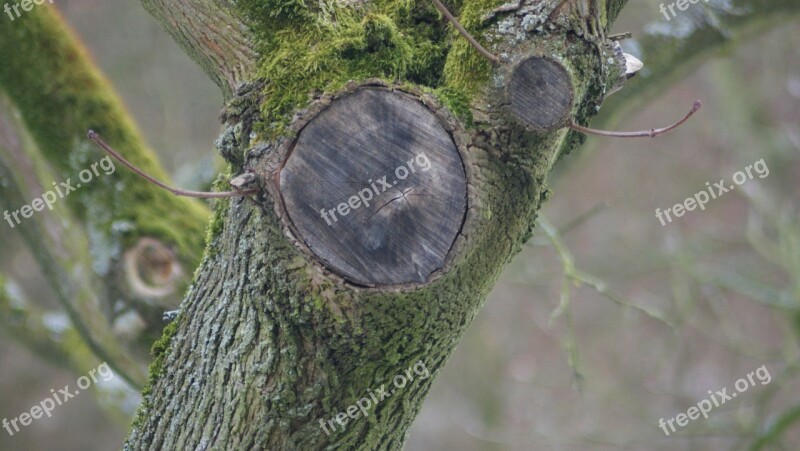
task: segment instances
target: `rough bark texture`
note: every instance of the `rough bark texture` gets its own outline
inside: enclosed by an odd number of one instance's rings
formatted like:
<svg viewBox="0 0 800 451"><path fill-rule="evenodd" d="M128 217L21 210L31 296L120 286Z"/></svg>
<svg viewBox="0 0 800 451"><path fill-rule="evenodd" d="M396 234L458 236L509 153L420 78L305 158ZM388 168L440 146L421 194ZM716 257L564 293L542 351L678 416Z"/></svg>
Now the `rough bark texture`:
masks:
<svg viewBox="0 0 800 451"><path fill-rule="evenodd" d="M430 93L449 107L465 130L464 166L468 183L467 214L463 231L455 244L452 264L438 277L423 286L402 289L361 288L348 283L302 249L282 213L276 174L288 147L309 119L317 113L308 101L284 91L283 72L272 74L272 55L297 51L297 58L307 57L308 48L293 48L294 41L273 41L270 32L296 33L308 16L327 21L326 12L299 10L267 30L259 75L273 74L238 89L231 101L220 151L240 170L253 170L262 189L255 202L243 199L219 203L212 227L212 243L178 319L159 345L144 403L126 446L131 449L163 448L362 449L399 449L434 377L418 378L376 404L368 413L326 432L320 424L342 412L372 391L394 388L393 380L419 362L435 376L462 336L506 262L530 236L536 213L548 193L545 180L557 157L581 141L563 130L534 134L510 114L504 102L506 77L513 64L531 54L545 54L570 67L568 86L575 99L572 115L581 122L602 98L603 87L617 79L619 69L604 66L606 47L594 36L576 37L572 29L607 23L604 15L585 17L570 7L554 13L557 2L533 2L482 23L481 18L497 4L467 5L466 24L492 43L492 51L509 55L509 65L493 69L464 49L443 41L444 64L429 66L439 72L436 83L420 84L423 77L399 69L400 82ZM372 8L333 9L334 23L375 40L358 53L333 54L331 61L316 61L331 72L292 74L309 96L318 82L331 94L356 89L342 80L378 77L395 86L379 57L393 57L406 38L390 28L417 17L429 17L436 12L425 3L394 11L395 3L377 3ZM547 33L520 27L524 19L545 25L551 12L558 21ZM248 17L257 18L268 2L245 2ZM324 21L314 36L318 46L327 45ZM351 65L352 59L375 60L373 66ZM286 125L270 128L264 122L274 118ZM290 115L282 120L274 115L284 107ZM270 94L285 97L279 106ZM379 23L385 31L371 37ZM345 33L334 25L332 33ZM439 18L436 27L447 26Z"/></svg>
<svg viewBox="0 0 800 451"><path fill-rule="evenodd" d="M252 69L256 56L245 30L245 25L238 16L234 14L229 1L223 0L142 0L144 7L156 17L164 27L190 56L197 62L222 90L227 98L238 84L246 80L248 74Z"/></svg>

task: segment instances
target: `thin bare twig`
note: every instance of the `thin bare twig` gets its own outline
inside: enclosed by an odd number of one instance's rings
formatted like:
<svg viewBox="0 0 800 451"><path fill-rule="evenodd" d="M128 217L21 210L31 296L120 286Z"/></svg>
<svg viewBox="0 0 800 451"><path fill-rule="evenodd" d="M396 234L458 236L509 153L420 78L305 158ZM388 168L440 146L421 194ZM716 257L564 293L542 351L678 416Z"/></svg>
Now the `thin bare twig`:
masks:
<svg viewBox="0 0 800 451"><path fill-rule="evenodd" d="M619 41L628 39L632 38L632 32L623 32L625 33L621 33L608 36L608 39L612 41Z"/></svg>
<svg viewBox="0 0 800 451"><path fill-rule="evenodd" d="M255 189L240 191L216 192L202 192L178 189L169 186L152 177L128 161L120 154L103 141L97 133L90 129L86 136L105 151L124 165L143 178L156 185L178 196L209 199L214 198L244 197L257 193Z"/></svg>
<svg viewBox="0 0 800 451"><path fill-rule="evenodd" d="M618 132L598 130L589 128L579 125L572 121L568 125L569 128L582 133L601 136L627 138L649 137L653 138L670 131L680 126L684 123L701 108L702 104L700 100L696 100L694 103L692 108L686 116L674 124L664 128L654 129L647 131L623 132Z"/></svg>

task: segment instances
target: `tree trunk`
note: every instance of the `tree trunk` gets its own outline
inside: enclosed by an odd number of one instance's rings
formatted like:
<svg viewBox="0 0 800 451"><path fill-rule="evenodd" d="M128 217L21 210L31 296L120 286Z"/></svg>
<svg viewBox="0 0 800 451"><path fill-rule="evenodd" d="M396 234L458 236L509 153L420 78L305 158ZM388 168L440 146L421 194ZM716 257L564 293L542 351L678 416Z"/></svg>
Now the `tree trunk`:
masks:
<svg viewBox="0 0 800 451"><path fill-rule="evenodd" d="M178 318L158 345L145 400L128 441L127 448L320 449L324 448L399 449L439 369L444 365L506 263L530 236L538 207L547 196L546 177L555 161L581 141L581 137L562 128L570 116L580 123L602 100L601 91L620 80L620 67L606 62L613 53L609 44L583 30L606 28L623 2L594 4L588 13L573 2L524 2L516 9L492 13L492 5L451 5L458 17L503 60L494 67L468 46L426 2L406 7L378 4L363 7L339 5L330 11L299 8L270 15L261 10L267 2L243 2L239 13L261 41L259 69L232 91L219 151L232 163L233 173L254 173L259 192L255 198L223 201L217 205L209 248ZM433 176L421 173L397 180L396 168L409 165L421 153L428 157ZM359 191L368 187L379 201L367 206ZM424 63L416 45L439 53ZM187 28L174 21L170 31L180 37ZM320 31L305 30L307 20L318 21ZM150 4L151 11L162 17L168 13ZM539 101L524 88L535 86ZM551 32L536 32L531 25L540 25ZM386 174L383 187L372 185Z"/></svg>
<svg viewBox="0 0 800 451"><path fill-rule="evenodd" d="M532 0L502 5L500 0L447 4L460 20L496 57L496 65L483 58L428 3L343 1L311 4L261 0L142 0L144 4L223 90L227 103L223 118L227 127L217 144L235 174L259 189L256 196L218 202L209 233L209 244L179 316L156 345L145 399L126 446L138 448L398 449L435 376L459 341L503 267L530 236L538 208L549 193L545 182L556 160L582 142L582 136L562 128L571 121L583 123L624 79L617 49L603 38L625 0ZM66 177L84 168L89 152L83 136L89 127L99 130L130 159L160 178L163 174L107 86L51 8L37 8L12 26L0 26L0 105L12 104L0 119L0 198L10 209L40 194L54 178L47 164ZM149 285L139 292L118 286L132 267L146 266L146 255L126 267L128 254L155 240L172 250L188 275L202 248L203 208L196 202L170 197L123 171L123 183L103 182L68 199L52 217L41 215L25 231L27 241L87 343L136 384L140 362L127 357L114 338L101 298L143 304L143 295L166 287ZM797 8L793 0L782 0L768 7L755 0L736 0L723 20L734 31ZM54 344L35 329L36 313L11 304L0 288L0 310L31 321L16 322L32 348L47 354ZM657 49L656 85L691 65L679 46L649 42ZM727 33L698 30L696 51L720 45ZM32 132L30 139L17 138L9 129L24 125ZM96 275L80 269L99 265L113 269ZM56 355L66 366L75 357ZM164 306L148 306L159 315ZM710 32L721 39L701 39ZM167 286L173 294L181 284Z"/></svg>

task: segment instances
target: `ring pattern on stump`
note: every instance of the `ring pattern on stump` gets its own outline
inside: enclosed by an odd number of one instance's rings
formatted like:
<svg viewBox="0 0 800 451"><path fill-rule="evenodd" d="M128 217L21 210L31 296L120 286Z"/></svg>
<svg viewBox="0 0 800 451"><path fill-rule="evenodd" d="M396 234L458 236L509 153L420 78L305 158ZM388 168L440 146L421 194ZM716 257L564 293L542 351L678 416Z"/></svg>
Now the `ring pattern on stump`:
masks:
<svg viewBox="0 0 800 451"><path fill-rule="evenodd" d="M573 90L568 73L560 63L544 57L530 57L520 62L513 70L508 89L512 113L528 127L539 130L549 129L562 123L570 112L572 102Z"/></svg>
<svg viewBox="0 0 800 451"><path fill-rule="evenodd" d="M447 256L463 224L466 210L467 186L463 162L453 138L433 111L409 94L374 88L364 88L336 99L301 130L280 173L280 190L289 220L302 241L327 267L352 283L371 286L425 283L433 272L444 267Z"/></svg>

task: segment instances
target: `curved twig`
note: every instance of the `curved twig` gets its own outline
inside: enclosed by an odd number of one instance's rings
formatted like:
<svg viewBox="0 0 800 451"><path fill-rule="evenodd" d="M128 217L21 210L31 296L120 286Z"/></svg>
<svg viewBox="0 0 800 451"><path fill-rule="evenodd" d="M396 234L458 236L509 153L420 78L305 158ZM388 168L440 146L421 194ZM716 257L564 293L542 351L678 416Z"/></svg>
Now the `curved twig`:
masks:
<svg viewBox="0 0 800 451"><path fill-rule="evenodd" d="M569 128L582 133L601 136L627 138L649 137L652 138L668 132L680 126L684 123L701 108L702 104L700 100L696 100L693 105L692 109L679 121L667 127L657 129L653 129L641 131L627 132L622 132L606 131L593 129L579 125L572 121L568 125Z"/></svg>
<svg viewBox="0 0 800 451"><path fill-rule="evenodd" d="M465 29L440 0L432 0L434 5L468 42L483 56L491 62L495 64L500 62L500 58L489 51L485 48Z"/></svg>
<svg viewBox="0 0 800 451"><path fill-rule="evenodd" d="M244 197L256 193L255 189L240 191L214 192L200 192L173 188L147 174L127 160L120 154L103 141L97 133L90 129L86 136L109 154L138 175L150 182L168 191L177 196L210 199L208 198L219 198Z"/></svg>

